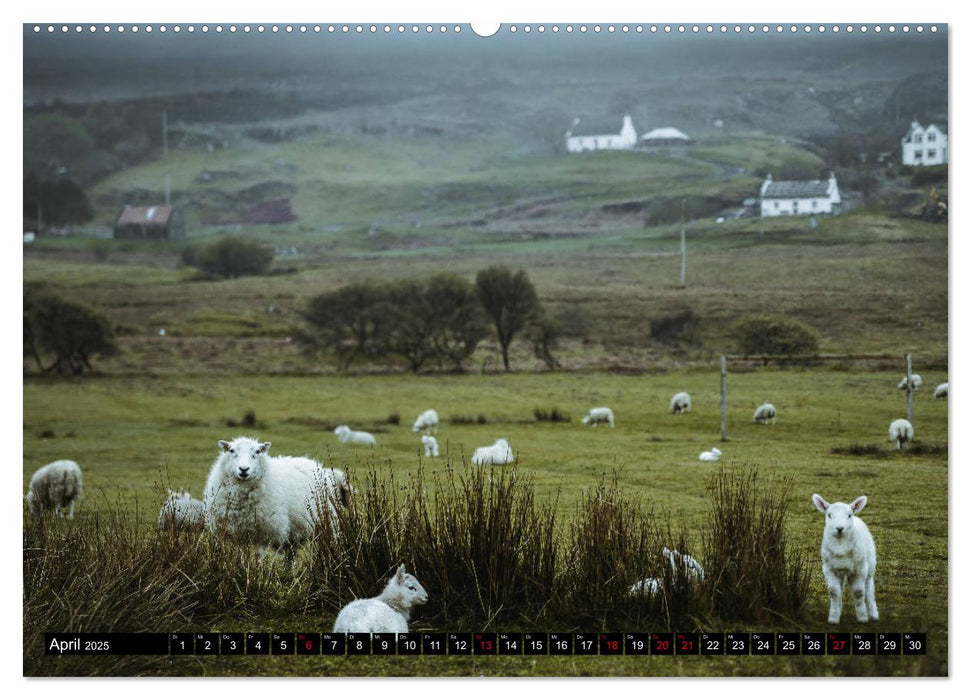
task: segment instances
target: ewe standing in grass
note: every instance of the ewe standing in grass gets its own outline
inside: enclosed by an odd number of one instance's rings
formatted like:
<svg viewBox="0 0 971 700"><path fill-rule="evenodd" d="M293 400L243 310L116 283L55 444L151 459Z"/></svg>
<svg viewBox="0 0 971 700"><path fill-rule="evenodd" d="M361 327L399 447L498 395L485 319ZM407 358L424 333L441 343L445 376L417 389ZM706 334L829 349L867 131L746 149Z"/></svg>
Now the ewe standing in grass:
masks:
<svg viewBox="0 0 971 700"><path fill-rule="evenodd" d="M911 441L914 435L914 429L912 425L908 420L902 418L893 421L890 425L889 432L890 440L896 443L896 449L899 450Z"/></svg>
<svg viewBox="0 0 971 700"><path fill-rule="evenodd" d="M686 392L678 392L671 398L670 407L671 412L675 414L688 413L691 409L691 400L690 395Z"/></svg>
<svg viewBox="0 0 971 700"><path fill-rule="evenodd" d="M427 602L428 598L427 592L413 575L406 573L404 564L401 564L380 595L375 598L354 600L343 608L338 615L333 628L334 633L407 633L411 611L414 606Z"/></svg>
<svg viewBox="0 0 971 700"><path fill-rule="evenodd" d="M922 385L922 377L918 374L911 374L911 390L916 391L920 389ZM905 375L898 384L898 389L903 390L907 390L907 378Z"/></svg>
<svg viewBox="0 0 971 700"><path fill-rule="evenodd" d="M878 621L879 617L876 603L874 582L876 561L876 551L873 539L864 521L854 516L867 504L867 496L862 496L850 503L827 503L819 494L813 494L812 499L817 509L826 515L821 547L822 565L830 600L829 623L838 624L841 616L843 590L845 585L849 585L858 622Z"/></svg>
<svg viewBox="0 0 971 700"><path fill-rule="evenodd" d="M475 450L471 459L471 463L476 466L491 465L504 465L513 461L514 456L510 446L507 440L501 438L492 445L485 447L480 447Z"/></svg>
<svg viewBox="0 0 971 700"><path fill-rule="evenodd" d="M589 410L586 416L582 419L582 423L596 426L603 423L608 424L612 429L614 426L614 413L609 407L597 407Z"/></svg>
<svg viewBox="0 0 971 700"><path fill-rule="evenodd" d="M336 503L346 503L351 490L342 471L324 468L319 462L308 457L269 456L270 441L261 443L250 437L238 437L231 442L218 441L222 451L211 467L203 498L205 523L208 529L217 534L224 532L258 544L262 550L273 548L283 553L286 567L292 566L298 546L313 536L315 526L324 511L336 525Z"/></svg>
<svg viewBox="0 0 971 700"><path fill-rule="evenodd" d="M334 433L342 443L346 443L370 446L376 446L376 440L372 434L364 431L356 431L352 430L346 425L340 425L335 428Z"/></svg>
<svg viewBox="0 0 971 700"><path fill-rule="evenodd" d="M424 453L427 458L431 456L438 457L439 455L439 447L436 439L429 435L421 435L421 441L424 447Z"/></svg>
<svg viewBox="0 0 971 700"><path fill-rule="evenodd" d="M420 414L417 418L413 426L413 432L417 433L422 431L426 431L430 434L437 431L439 423L439 417L437 413L434 409L429 409Z"/></svg>
<svg viewBox="0 0 971 700"><path fill-rule="evenodd" d="M762 424L766 424L771 421L774 425L776 416L776 409L773 404L767 402L757 407L753 416L753 422L761 422Z"/></svg>
<svg viewBox="0 0 971 700"><path fill-rule="evenodd" d="M948 396L948 383L946 382L938 385L935 390L933 396L934 399L946 399Z"/></svg>
<svg viewBox="0 0 971 700"><path fill-rule="evenodd" d="M160 529L164 528L201 529L205 526L204 505L202 501L192 498L190 493L186 490L174 491L170 490L168 499L161 508L157 524Z"/></svg>
<svg viewBox="0 0 971 700"><path fill-rule="evenodd" d="M70 460L58 460L39 468L32 476L25 499L31 513L35 515L51 509L57 518L62 517L62 509L68 509L67 518L72 520L76 500L80 497L82 488L82 473L78 464Z"/></svg>

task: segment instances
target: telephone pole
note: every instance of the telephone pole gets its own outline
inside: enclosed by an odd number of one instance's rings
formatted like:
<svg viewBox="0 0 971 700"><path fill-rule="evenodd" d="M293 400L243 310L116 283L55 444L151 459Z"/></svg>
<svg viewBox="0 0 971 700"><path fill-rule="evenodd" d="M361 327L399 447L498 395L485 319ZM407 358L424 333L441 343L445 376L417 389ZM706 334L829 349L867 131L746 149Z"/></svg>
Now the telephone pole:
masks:
<svg viewBox="0 0 971 700"><path fill-rule="evenodd" d="M680 280L680 285L683 289L686 285L686 250L685 227L685 200L682 198L681 225L681 257Z"/></svg>

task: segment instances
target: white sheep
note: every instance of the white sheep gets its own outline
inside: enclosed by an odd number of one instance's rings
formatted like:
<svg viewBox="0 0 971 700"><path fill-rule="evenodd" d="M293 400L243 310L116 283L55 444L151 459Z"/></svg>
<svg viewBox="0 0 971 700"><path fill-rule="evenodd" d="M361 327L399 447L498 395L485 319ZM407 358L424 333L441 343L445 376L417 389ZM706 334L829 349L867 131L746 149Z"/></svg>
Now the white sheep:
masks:
<svg viewBox="0 0 971 700"><path fill-rule="evenodd" d="M705 451L699 454L699 461L717 461L721 458L722 453L718 448L714 447L709 451Z"/></svg>
<svg viewBox="0 0 971 700"><path fill-rule="evenodd" d="M57 460L40 468L32 475L25 499L31 513L37 515L47 510L52 510L57 518L62 517L62 509L67 508L67 519L73 519L75 502L80 497L82 489L82 473L78 464L70 460Z"/></svg>
<svg viewBox="0 0 971 700"><path fill-rule="evenodd" d="M425 457L433 456L438 457L439 455L439 447L436 439L429 435L421 435L421 441L424 446Z"/></svg>
<svg viewBox="0 0 971 700"><path fill-rule="evenodd" d="M439 417L437 412L433 409L429 409L420 414L417 418L413 426L413 432L428 431L428 433L436 432L439 425Z"/></svg>
<svg viewBox="0 0 971 700"><path fill-rule="evenodd" d="M204 510L204 505L202 501L191 497L190 493L186 490L173 491L169 490L169 496L166 502L162 505L157 523L158 528L202 529L205 525Z"/></svg>
<svg viewBox="0 0 971 700"><path fill-rule="evenodd" d="M934 399L944 399L948 397L948 384L947 382L940 384L936 387L933 396Z"/></svg>
<svg viewBox="0 0 971 700"><path fill-rule="evenodd" d="M612 429L614 426L614 413L609 407L597 407L589 410L587 414L582 420L582 424L589 424L595 427L602 423L607 423Z"/></svg>
<svg viewBox="0 0 971 700"><path fill-rule="evenodd" d="M889 432L891 442L896 442L896 448L899 450L913 439L914 435L914 429L912 425L908 420L902 418L894 420L890 425Z"/></svg>
<svg viewBox="0 0 971 700"><path fill-rule="evenodd" d="M380 595L374 598L353 600L338 613L333 629L334 633L408 633L408 622L413 606L426 603L429 595L414 576L405 572L405 565L401 564Z"/></svg>
<svg viewBox="0 0 971 700"><path fill-rule="evenodd" d="M688 413L691 409L691 400L690 395L686 392L678 392L671 398L670 407L671 412L675 414Z"/></svg>
<svg viewBox="0 0 971 700"><path fill-rule="evenodd" d="M471 463L476 466L491 465L502 465L507 464L513 461L514 456L508 441L505 439L499 438L493 445L485 447L478 447L474 452L471 459Z"/></svg>
<svg viewBox="0 0 971 700"><path fill-rule="evenodd" d="M308 457L269 456L270 441L261 443L251 437L238 437L230 442L218 441L222 451L211 466L203 498L205 525L213 533L225 532L259 545L263 553L267 547L283 552L286 566L292 566L298 546L313 535L315 526L324 512L329 515L332 525L336 526L336 503L346 503L352 491L342 470L324 468L319 462Z"/></svg>
<svg viewBox="0 0 971 700"><path fill-rule="evenodd" d="M334 429L334 433L342 443L346 443L372 446L376 446L376 440L372 434L364 431L355 431L351 429L346 425L339 425Z"/></svg>
<svg viewBox="0 0 971 700"><path fill-rule="evenodd" d="M705 572L700 563L689 554L682 554L676 550L672 550L662 546L662 555L668 559L674 577L679 576L679 570L684 572L688 580L705 580ZM648 578L634 584L628 592L632 595L653 595L659 592L662 586L662 580L658 578ZM680 559L680 570L679 568L678 559Z"/></svg>
<svg viewBox="0 0 971 700"><path fill-rule="evenodd" d="M767 402L757 407L753 416L753 422L761 422L762 424L766 424L771 421L774 425L776 416L776 409L773 404Z"/></svg>
<svg viewBox="0 0 971 700"><path fill-rule="evenodd" d="M920 375L912 373L911 376L911 390L915 391L920 389L922 385L922 379ZM903 390L907 389L907 378L905 375L898 384L898 389Z"/></svg>
<svg viewBox="0 0 971 700"><path fill-rule="evenodd" d="M830 600L829 624L838 624L840 619L844 586L849 585L858 622L878 621L879 617L875 600L874 585L876 561L876 548L872 537L864 521L854 516L867 504L867 496L861 496L851 503L827 503L819 494L813 494L812 499L817 509L826 515L821 547L822 565Z"/></svg>

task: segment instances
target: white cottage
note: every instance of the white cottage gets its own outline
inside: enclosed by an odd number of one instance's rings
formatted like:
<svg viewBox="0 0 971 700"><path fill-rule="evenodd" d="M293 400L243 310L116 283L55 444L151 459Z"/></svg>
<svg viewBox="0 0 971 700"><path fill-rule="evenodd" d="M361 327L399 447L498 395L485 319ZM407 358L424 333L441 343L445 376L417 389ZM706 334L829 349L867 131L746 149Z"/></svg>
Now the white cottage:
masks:
<svg viewBox="0 0 971 700"><path fill-rule="evenodd" d="M691 143L691 139L685 133L674 127L660 127L652 130L641 137L641 142L643 146L648 147L673 146L686 145Z"/></svg>
<svg viewBox="0 0 971 700"><path fill-rule="evenodd" d="M630 115L624 115L619 131L615 122L611 124L599 124L575 119L573 125L565 134L567 151L571 153L600 150L621 150L633 148L638 140Z"/></svg>
<svg viewBox="0 0 971 700"><path fill-rule="evenodd" d="M911 124L907 135L902 138L902 161L904 165L914 166L937 165L947 163L947 135L936 126L932 124L925 129L915 120Z"/></svg>
<svg viewBox="0 0 971 700"><path fill-rule="evenodd" d="M763 217L826 214L836 214L840 212L841 199L835 175L832 171L828 180L798 181L774 181L769 173L761 188L761 212Z"/></svg>

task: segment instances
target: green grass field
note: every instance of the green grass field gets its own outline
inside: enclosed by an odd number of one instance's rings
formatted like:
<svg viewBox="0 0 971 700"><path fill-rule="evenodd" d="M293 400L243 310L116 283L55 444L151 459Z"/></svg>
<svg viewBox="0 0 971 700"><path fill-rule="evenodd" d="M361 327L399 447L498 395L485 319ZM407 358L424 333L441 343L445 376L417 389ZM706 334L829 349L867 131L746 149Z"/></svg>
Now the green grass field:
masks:
<svg viewBox="0 0 971 700"><path fill-rule="evenodd" d="M637 659L417 659L213 660L150 663L139 672L189 675L322 673L336 675L933 675L947 674L947 522L926 514L947 512L947 407L924 390L915 398L914 421L922 451L894 453L886 434L890 420L904 414L905 398L895 387L899 372L840 372L819 368L729 373L729 442L719 443L719 379L716 371L669 372L639 376L587 373L446 376L95 378L79 382L30 380L24 386L24 489L34 468L57 458L74 457L85 472L85 495L69 528L92 518L101 508L122 506L146 530L152 529L166 487L187 487L200 497L208 466L217 453L216 441L244 433L270 440L277 454L308 454L360 477L370 469L385 476L414 474L422 461L428 481L438 478L447 461L460 470L473 448L507 436L518 456L515 470L532 478L539 502L558 494L559 511L565 517L602 474L618 472L620 485L674 523L686 523L690 545L699 549L698 531L709 507L705 487L719 465L698 462L697 453L718 444L724 451L723 464L792 478L787 529L797 548L811 558L812 582L805 617L763 631L823 631L828 602L817 558L821 521L809 498L816 491L831 500L848 500L865 493L870 501L863 515L874 534L878 549L877 599L881 609L880 631L927 631L928 656L882 659ZM328 630L332 619L274 609L271 615L216 625L213 631L279 629ZM419 440L409 428L415 414L434 405L441 415L441 459L419 457ZM340 444L329 428L340 422L375 432L380 445L374 450ZM593 405L611 405L618 416L616 429L581 426L580 417ZM752 424L751 410L764 400L772 400L780 411L776 425ZM669 396L681 389L692 393L693 412L678 417L667 412ZM532 413L536 407L557 408L570 414L570 423L535 423ZM830 453L832 448L877 444L876 454L849 457ZM255 428L229 427L251 409L257 415ZM484 414L485 424L451 422ZM420 608L411 629L425 630ZM859 631L849 615L839 629ZM933 373L924 373L925 388L939 380ZM388 423L391 414L400 414L400 425ZM441 605L434 590L428 606Z"/></svg>

